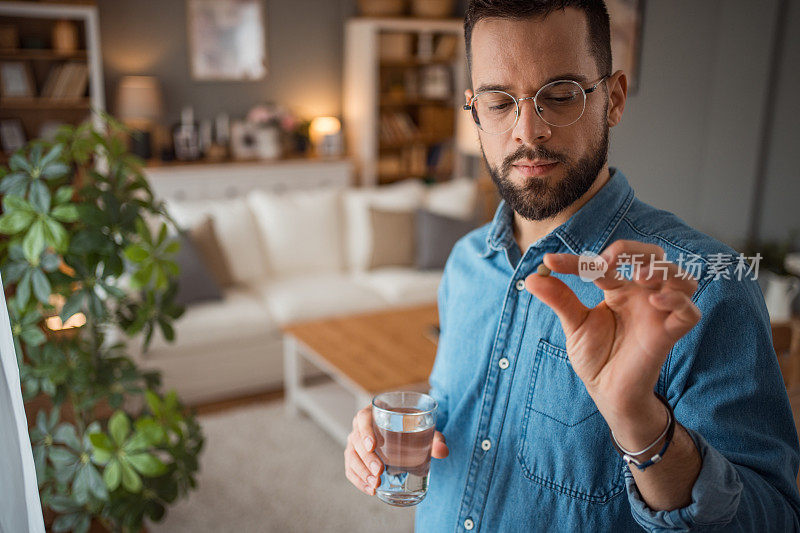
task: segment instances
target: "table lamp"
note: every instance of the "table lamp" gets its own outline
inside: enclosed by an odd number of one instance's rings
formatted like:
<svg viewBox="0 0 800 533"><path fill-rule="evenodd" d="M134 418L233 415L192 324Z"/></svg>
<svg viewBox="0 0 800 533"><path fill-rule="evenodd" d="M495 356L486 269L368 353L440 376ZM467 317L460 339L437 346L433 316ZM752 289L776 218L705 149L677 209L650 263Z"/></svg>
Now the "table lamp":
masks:
<svg viewBox="0 0 800 533"><path fill-rule="evenodd" d="M120 81L117 94L117 118L137 132L132 137L131 152L144 159L148 159L152 156L151 137L151 132L163 112L163 102L159 81L153 76L125 76Z"/></svg>
<svg viewBox="0 0 800 533"><path fill-rule="evenodd" d="M328 116L321 116L313 119L310 124L309 129L309 136L318 156L330 157L341 156L343 149L342 142L341 125L340 121L336 117Z"/></svg>

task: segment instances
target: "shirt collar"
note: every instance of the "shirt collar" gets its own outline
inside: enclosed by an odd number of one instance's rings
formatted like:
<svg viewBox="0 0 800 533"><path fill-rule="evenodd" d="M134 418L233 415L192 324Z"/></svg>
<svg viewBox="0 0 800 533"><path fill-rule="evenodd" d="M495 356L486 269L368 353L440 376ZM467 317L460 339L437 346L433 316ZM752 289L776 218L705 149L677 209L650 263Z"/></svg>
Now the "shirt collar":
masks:
<svg viewBox="0 0 800 533"><path fill-rule="evenodd" d="M586 251L596 253L600 252L613 231L629 208L634 198L634 192L622 172L613 167L609 169L610 177L606 184L585 204L565 222L531 246L537 246L547 239L558 238L569 248L572 253L579 254ZM498 252L516 244L513 233L513 210L502 200L492 220L486 242L486 247L481 256L486 257L494 250Z"/></svg>

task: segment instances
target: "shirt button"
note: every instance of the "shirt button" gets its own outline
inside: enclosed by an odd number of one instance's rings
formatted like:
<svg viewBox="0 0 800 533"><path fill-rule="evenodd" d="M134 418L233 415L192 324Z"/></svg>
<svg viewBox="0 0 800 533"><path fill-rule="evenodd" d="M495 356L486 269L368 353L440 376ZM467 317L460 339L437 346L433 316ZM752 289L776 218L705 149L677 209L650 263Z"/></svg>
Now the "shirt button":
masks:
<svg viewBox="0 0 800 533"><path fill-rule="evenodd" d="M524 280L521 279L517 280L517 281L515 286L518 291L521 291L525 289L525 284Z"/></svg>
<svg viewBox="0 0 800 533"><path fill-rule="evenodd" d="M501 369L507 369L509 366L509 360L506 358L504 357L499 360L498 364Z"/></svg>
<svg viewBox="0 0 800 533"><path fill-rule="evenodd" d="M464 521L464 528L467 530L472 530L474 526L474 523L472 519L468 518Z"/></svg>
<svg viewBox="0 0 800 533"><path fill-rule="evenodd" d="M485 451L491 450L490 449L491 447L491 443L489 439L484 439L481 443L481 448Z"/></svg>

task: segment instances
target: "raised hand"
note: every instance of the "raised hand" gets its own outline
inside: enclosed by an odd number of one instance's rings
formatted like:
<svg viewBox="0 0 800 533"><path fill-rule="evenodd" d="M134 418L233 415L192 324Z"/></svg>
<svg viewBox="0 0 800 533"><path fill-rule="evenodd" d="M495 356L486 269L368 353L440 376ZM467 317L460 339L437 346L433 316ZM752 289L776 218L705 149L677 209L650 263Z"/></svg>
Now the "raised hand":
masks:
<svg viewBox="0 0 800 533"><path fill-rule="evenodd" d="M663 427L667 416L653 393L661 368L672 346L700 320L701 313L691 299L697 287L697 281L684 275L677 265L664 261L664 250L658 246L629 240L619 240L607 247L599 256L608 264L605 275L593 281L604 293L604 300L592 309L585 307L564 282L555 277L532 274L526 280L526 289L556 312L566 336L566 349L573 368L609 425L621 443L634 447L648 443ZM554 272L579 275L579 256L572 254L545 254L544 264ZM630 257L642 258L633 271L632 281L615 276L617 266Z"/></svg>

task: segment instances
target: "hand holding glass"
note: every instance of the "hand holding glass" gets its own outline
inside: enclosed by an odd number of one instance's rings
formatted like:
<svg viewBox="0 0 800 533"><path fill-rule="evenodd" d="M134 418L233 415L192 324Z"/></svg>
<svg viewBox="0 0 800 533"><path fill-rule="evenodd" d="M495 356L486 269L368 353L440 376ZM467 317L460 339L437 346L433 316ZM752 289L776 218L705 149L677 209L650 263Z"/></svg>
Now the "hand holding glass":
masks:
<svg viewBox="0 0 800 533"><path fill-rule="evenodd" d="M390 392L377 395L372 401L373 428L376 439L376 452L385 466L376 493L379 499L396 506L408 506L415 505L424 499L427 491L432 447L434 435L437 404L433 398L426 394L415 392Z"/></svg>

